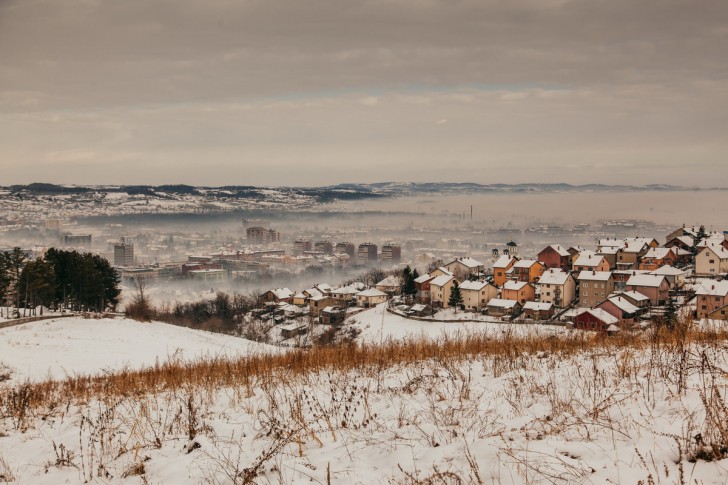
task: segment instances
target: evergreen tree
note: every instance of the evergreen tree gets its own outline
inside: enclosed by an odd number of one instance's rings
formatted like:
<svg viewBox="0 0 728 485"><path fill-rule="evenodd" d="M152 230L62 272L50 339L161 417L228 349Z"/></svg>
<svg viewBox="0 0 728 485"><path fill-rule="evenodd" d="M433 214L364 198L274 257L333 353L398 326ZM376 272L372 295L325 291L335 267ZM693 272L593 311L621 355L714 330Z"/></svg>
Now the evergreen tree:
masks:
<svg viewBox="0 0 728 485"><path fill-rule="evenodd" d="M448 303L449 305L454 308L457 313L457 308L463 303L463 299L461 291L458 282L454 280L450 296Z"/></svg>
<svg viewBox="0 0 728 485"><path fill-rule="evenodd" d="M403 271L403 288L402 293L406 296L404 297L412 298L416 295L417 291L415 280L418 276L416 270L413 273L408 265Z"/></svg>
<svg viewBox="0 0 728 485"><path fill-rule="evenodd" d="M663 317L665 325L670 329L675 328L678 320L677 309L671 295L668 298L666 309Z"/></svg>

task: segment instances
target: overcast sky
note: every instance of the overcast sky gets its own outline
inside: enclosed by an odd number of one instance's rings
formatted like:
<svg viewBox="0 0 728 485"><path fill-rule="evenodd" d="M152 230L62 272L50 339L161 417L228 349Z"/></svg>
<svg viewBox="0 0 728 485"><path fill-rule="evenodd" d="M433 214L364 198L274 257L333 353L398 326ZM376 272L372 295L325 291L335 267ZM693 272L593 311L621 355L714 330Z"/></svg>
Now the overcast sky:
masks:
<svg viewBox="0 0 728 485"><path fill-rule="evenodd" d="M728 0L287 0L53 0L0 0L0 184L33 182L86 183L321 185L341 182L420 181L620 183L728 186Z"/></svg>

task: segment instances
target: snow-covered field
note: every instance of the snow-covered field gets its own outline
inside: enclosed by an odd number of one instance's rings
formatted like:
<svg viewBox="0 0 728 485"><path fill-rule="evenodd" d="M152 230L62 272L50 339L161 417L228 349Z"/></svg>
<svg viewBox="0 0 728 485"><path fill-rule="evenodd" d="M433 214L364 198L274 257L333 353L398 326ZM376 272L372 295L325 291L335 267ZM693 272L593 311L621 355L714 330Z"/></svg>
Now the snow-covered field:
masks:
<svg viewBox="0 0 728 485"><path fill-rule="evenodd" d="M426 321L409 319L387 311L385 303L347 319L347 324L361 330L360 338L365 342L378 343L389 339L400 340L424 337L432 339L447 336L452 337L463 336L469 333L486 334L495 338L515 336L538 336L565 335L572 331L566 327L550 325L515 323L496 323L464 320L446 322Z"/></svg>
<svg viewBox="0 0 728 485"><path fill-rule="evenodd" d="M520 484L587 483L728 484L728 347L725 342L657 341L617 349L594 342L570 351L498 353L425 359L415 363L381 366L364 364L349 370L326 368L297 374L287 367L235 387L220 387L213 378L196 387L151 388L144 394L99 393L94 399L79 401L52 399L36 408L26 403L21 377L39 378L149 365L157 359L246 355L277 350L244 340L156 323L140 323L124 319L90 320L71 318L31 323L0 331L1 360L15 368L15 379L0 384L0 483L238 484L243 483L442 483L487 483ZM361 328L361 338L370 344L390 339L454 337L473 332L518 342L519 336L543 338L572 332L563 328L516 324L419 322L392 315L383 306L354 315L346 325Z"/></svg>
<svg viewBox="0 0 728 485"><path fill-rule="evenodd" d="M23 419L5 413L0 423L0 477L13 478L19 483L49 484L66 483L310 483L500 483L504 484L547 483L658 483L725 484L728 476L726 421L728 413L724 402L728 356L724 345L689 345L684 355L667 347L628 349L610 354L599 348L569 355L539 353L511 358L484 355L469 359L442 359L380 369L374 366L348 371L329 369L297 376L283 370L273 379L263 378L249 387L163 391L143 396L107 398L39 410Z"/></svg>
<svg viewBox="0 0 728 485"><path fill-rule="evenodd" d="M119 370L125 367L136 369L171 359L186 361L219 356L233 357L254 354L276 352L278 348L235 337L178 327L158 322L141 323L130 319L86 319L78 317L71 317L27 323L0 330L0 361L13 371L12 378L16 381L25 379L38 380L48 378L58 379L79 374L95 374Z"/></svg>

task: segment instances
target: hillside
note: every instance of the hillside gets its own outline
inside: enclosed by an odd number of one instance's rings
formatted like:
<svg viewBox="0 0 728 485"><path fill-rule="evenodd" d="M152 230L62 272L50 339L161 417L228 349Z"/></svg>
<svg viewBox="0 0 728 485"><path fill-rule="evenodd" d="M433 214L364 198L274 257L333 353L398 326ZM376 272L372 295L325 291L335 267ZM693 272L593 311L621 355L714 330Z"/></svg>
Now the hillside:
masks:
<svg viewBox="0 0 728 485"><path fill-rule="evenodd" d="M78 317L72 317L28 323L0 330L0 361L11 370L13 381L21 381L27 378L35 381L48 378L59 379L80 374L94 374L119 371L124 368L138 369L171 360L192 361L207 358L223 357L232 358L254 354L277 352L278 348L238 338L180 327L158 322L142 323L127 319L86 319Z"/></svg>

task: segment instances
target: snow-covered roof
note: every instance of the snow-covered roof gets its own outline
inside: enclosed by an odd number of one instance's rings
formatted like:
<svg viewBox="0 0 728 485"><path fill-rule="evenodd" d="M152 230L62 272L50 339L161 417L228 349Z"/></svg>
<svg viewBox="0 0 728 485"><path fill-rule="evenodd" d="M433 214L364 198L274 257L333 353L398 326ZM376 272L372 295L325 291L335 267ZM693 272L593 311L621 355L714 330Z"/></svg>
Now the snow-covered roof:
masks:
<svg viewBox="0 0 728 485"><path fill-rule="evenodd" d="M695 244L694 240L691 236L685 235L683 236L679 236L675 238L684 244L689 247L691 247Z"/></svg>
<svg viewBox="0 0 728 485"><path fill-rule="evenodd" d="M479 291L481 290L489 284L485 282L475 281L464 281L459 287L463 290Z"/></svg>
<svg viewBox="0 0 728 485"><path fill-rule="evenodd" d="M593 316L597 318L604 323L608 325L619 323L619 319L618 319L602 309L595 308L593 309L586 309L578 313L577 316L585 313L589 313Z"/></svg>
<svg viewBox="0 0 728 485"><path fill-rule="evenodd" d="M583 251L579 256L574 263L574 266L597 267L604 259L604 257L595 253L591 251Z"/></svg>
<svg viewBox="0 0 728 485"><path fill-rule="evenodd" d="M610 299L607 300L613 304L621 310L626 313L635 313L639 311L639 308L635 306L628 300L619 295L608 298Z"/></svg>
<svg viewBox="0 0 728 485"><path fill-rule="evenodd" d="M303 293L308 295L309 297L313 297L322 296L323 294L321 291L316 288L311 288L304 290Z"/></svg>
<svg viewBox="0 0 728 485"><path fill-rule="evenodd" d="M518 259L514 256L508 255L502 255L493 265L494 268L507 268L513 261Z"/></svg>
<svg viewBox="0 0 728 485"><path fill-rule="evenodd" d="M599 271L585 270L580 272L577 279L581 281L581 280L590 281L608 281L612 274L611 272L607 271Z"/></svg>
<svg viewBox="0 0 728 485"><path fill-rule="evenodd" d="M647 252L643 257L644 260L646 258L663 259L666 257L672 252L673 252L671 248L657 247L655 248L650 248Z"/></svg>
<svg viewBox="0 0 728 485"><path fill-rule="evenodd" d="M375 297L388 296L383 292L374 288L370 288L362 291L357 294L357 297L361 296L362 297Z"/></svg>
<svg viewBox="0 0 728 485"><path fill-rule="evenodd" d="M540 264L537 260L529 259L524 259L515 263L514 267L519 268L530 268L534 265L536 264Z"/></svg>
<svg viewBox="0 0 728 485"><path fill-rule="evenodd" d="M441 275L431 280L430 285L433 286L443 287L455 278L451 275Z"/></svg>
<svg viewBox="0 0 728 485"><path fill-rule="evenodd" d="M428 307L424 304L414 304L416 305L412 305L410 308L412 311L419 312L424 310Z"/></svg>
<svg viewBox="0 0 728 485"><path fill-rule="evenodd" d="M518 302L514 300L507 300L495 298L488 301L488 307L506 308L513 308Z"/></svg>
<svg viewBox="0 0 728 485"><path fill-rule="evenodd" d="M447 264L449 265L455 263L460 263L470 268L474 269L480 266L484 266L482 265L484 264L472 258L468 257L463 257L465 258L459 258Z"/></svg>
<svg viewBox="0 0 728 485"><path fill-rule="evenodd" d="M557 244L553 244L551 245L550 245L542 251L542 252L550 248L552 249L561 256L570 256L570 253L562 246Z"/></svg>
<svg viewBox="0 0 728 485"><path fill-rule="evenodd" d="M331 294L334 295L340 295L344 296L349 295L353 295L359 292L360 291L359 289L352 286L343 286L345 287L338 288L331 290Z"/></svg>
<svg viewBox="0 0 728 485"><path fill-rule="evenodd" d="M286 299L291 297L295 294L288 288L276 288L271 290L270 290L275 296L276 298L281 299Z"/></svg>
<svg viewBox="0 0 728 485"><path fill-rule="evenodd" d="M635 301L646 301L650 299L647 296L635 291L628 291L623 293L622 292L622 296L628 297Z"/></svg>
<svg viewBox="0 0 728 485"><path fill-rule="evenodd" d="M537 283L542 284L548 284L561 285L565 284L569 277L569 273L567 273L559 269L553 269L553 268L544 272Z"/></svg>
<svg viewBox="0 0 728 485"><path fill-rule="evenodd" d="M397 289L400 285L400 280L396 277L394 275L390 275L385 278L376 284L376 286L391 287L397 287Z"/></svg>
<svg viewBox="0 0 728 485"><path fill-rule="evenodd" d="M433 278L431 275L427 273L420 276L414 280L416 283L421 284L426 282Z"/></svg>
<svg viewBox="0 0 728 485"><path fill-rule="evenodd" d="M674 267L670 265L664 265L657 269L651 272L651 274L657 275L672 276L676 276L683 275L686 273L682 270Z"/></svg>
<svg viewBox="0 0 728 485"><path fill-rule="evenodd" d="M728 251L723 246L719 245L709 245L711 246L706 246L700 251L701 253L705 251L711 251L718 257L722 260L728 259Z"/></svg>
<svg viewBox="0 0 728 485"><path fill-rule="evenodd" d="M523 308L524 310L547 311L553 307L552 303L541 302L537 302L529 301L524 304Z"/></svg>
<svg viewBox="0 0 728 485"><path fill-rule="evenodd" d="M620 247L613 247L609 246L607 247L602 247L597 253L597 254L606 255L613 255L619 252Z"/></svg>
<svg viewBox="0 0 728 485"><path fill-rule="evenodd" d="M645 247L649 244L642 239L637 239L631 240L627 239L624 246L622 249L622 252L627 253L638 253L644 250Z"/></svg>
<svg viewBox="0 0 728 485"><path fill-rule="evenodd" d="M719 281L704 279L700 279L695 286L696 291L696 295L709 296L719 296L723 297L728 296L728 280Z"/></svg>
<svg viewBox="0 0 728 485"><path fill-rule="evenodd" d="M605 239L600 239L598 242L598 246L599 248L610 247L623 247L625 242L623 239L609 238L603 238Z"/></svg>
<svg viewBox="0 0 728 485"><path fill-rule="evenodd" d="M659 287L665 279L664 275L644 274L638 274L632 276L627 280L626 285L628 286L651 287Z"/></svg>
<svg viewBox="0 0 728 485"><path fill-rule="evenodd" d="M509 280L510 281L506 281L503 287L504 290L515 290L517 291L528 285L528 282Z"/></svg>

